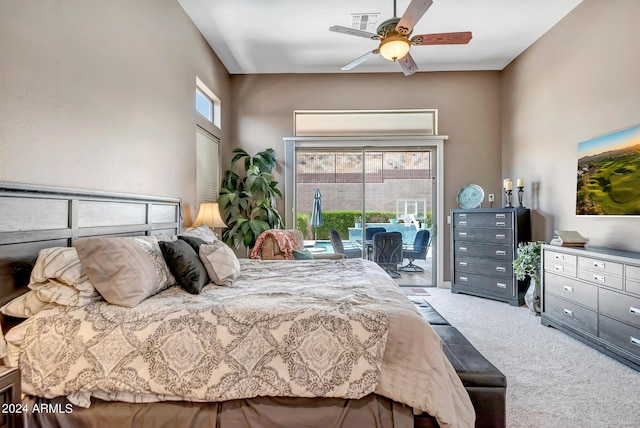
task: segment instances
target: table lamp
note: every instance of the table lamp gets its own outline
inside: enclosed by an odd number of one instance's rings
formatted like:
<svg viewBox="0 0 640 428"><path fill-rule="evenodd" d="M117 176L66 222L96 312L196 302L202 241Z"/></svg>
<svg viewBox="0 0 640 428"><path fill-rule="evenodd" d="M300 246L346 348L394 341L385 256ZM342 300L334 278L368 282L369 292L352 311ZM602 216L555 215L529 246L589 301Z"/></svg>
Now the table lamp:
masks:
<svg viewBox="0 0 640 428"><path fill-rule="evenodd" d="M200 205L198 214L192 226L193 227L197 227L203 225L210 227L217 236L216 229L218 228L222 229L227 227L221 216L218 203L212 202L202 202Z"/></svg>

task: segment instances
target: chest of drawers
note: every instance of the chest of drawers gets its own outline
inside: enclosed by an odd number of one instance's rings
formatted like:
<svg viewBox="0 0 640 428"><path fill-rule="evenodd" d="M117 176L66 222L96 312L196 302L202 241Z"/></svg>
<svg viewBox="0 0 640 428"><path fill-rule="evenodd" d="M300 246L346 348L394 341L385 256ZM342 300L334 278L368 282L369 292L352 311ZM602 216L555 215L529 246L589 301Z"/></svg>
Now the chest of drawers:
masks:
<svg viewBox="0 0 640 428"><path fill-rule="evenodd" d="M470 294L507 302L513 305L524 304L525 284L514 279L513 263L518 243L530 241L530 211L525 208L500 208L498 209L473 209L469 210L457 209L451 210L451 264L452 292Z"/></svg>
<svg viewBox="0 0 640 428"><path fill-rule="evenodd" d="M571 248L542 245L542 308L541 321L543 325L554 327L568 334L634 368L640 371L640 253L594 247L578 248Z"/></svg>

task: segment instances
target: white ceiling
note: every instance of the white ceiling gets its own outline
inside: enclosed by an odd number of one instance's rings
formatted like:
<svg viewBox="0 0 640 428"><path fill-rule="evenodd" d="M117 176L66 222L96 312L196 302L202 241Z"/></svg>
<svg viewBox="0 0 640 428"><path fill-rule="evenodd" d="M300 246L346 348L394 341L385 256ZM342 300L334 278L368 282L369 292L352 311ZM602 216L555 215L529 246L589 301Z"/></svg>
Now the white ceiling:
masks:
<svg viewBox="0 0 640 428"><path fill-rule="evenodd" d="M378 46L378 41L328 31L331 25L351 26L351 13L380 13L380 22L393 17L393 0L177 0L204 36L231 74L304 73L401 72L400 67L377 55L350 71L342 72L339 68ZM433 4L414 28L412 35L430 33L472 31L474 37L468 45L433 46L412 46L410 52L421 71L484 70L501 70L572 10L583 0L434 0ZM411 0L397 0L397 15L401 17Z"/></svg>

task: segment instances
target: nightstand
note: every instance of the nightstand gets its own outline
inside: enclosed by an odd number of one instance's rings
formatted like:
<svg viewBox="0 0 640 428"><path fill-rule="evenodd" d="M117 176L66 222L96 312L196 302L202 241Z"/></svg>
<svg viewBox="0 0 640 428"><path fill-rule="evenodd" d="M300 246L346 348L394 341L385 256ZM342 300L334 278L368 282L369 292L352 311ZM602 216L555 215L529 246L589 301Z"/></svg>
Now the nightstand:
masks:
<svg viewBox="0 0 640 428"><path fill-rule="evenodd" d="M20 372L18 368L0 366L0 428L16 428L23 427L21 409L21 387Z"/></svg>

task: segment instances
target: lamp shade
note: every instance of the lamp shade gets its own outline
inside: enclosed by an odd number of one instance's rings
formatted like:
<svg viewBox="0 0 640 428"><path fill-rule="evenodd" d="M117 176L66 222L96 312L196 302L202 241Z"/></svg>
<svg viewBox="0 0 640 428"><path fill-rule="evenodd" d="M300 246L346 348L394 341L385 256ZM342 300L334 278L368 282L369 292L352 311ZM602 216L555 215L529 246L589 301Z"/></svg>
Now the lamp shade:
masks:
<svg viewBox="0 0 640 428"><path fill-rule="evenodd" d="M226 228L227 226L223 220L220 214L218 203L210 202L204 202L200 204L198 215L196 219L192 226L193 227L197 227L203 225L205 225L211 228Z"/></svg>
<svg viewBox="0 0 640 428"><path fill-rule="evenodd" d="M380 53L384 58L388 60L395 61L399 59L404 57L409 51L410 47L410 41L403 37L397 36L393 36L385 39L380 43L379 49Z"/></svg>

